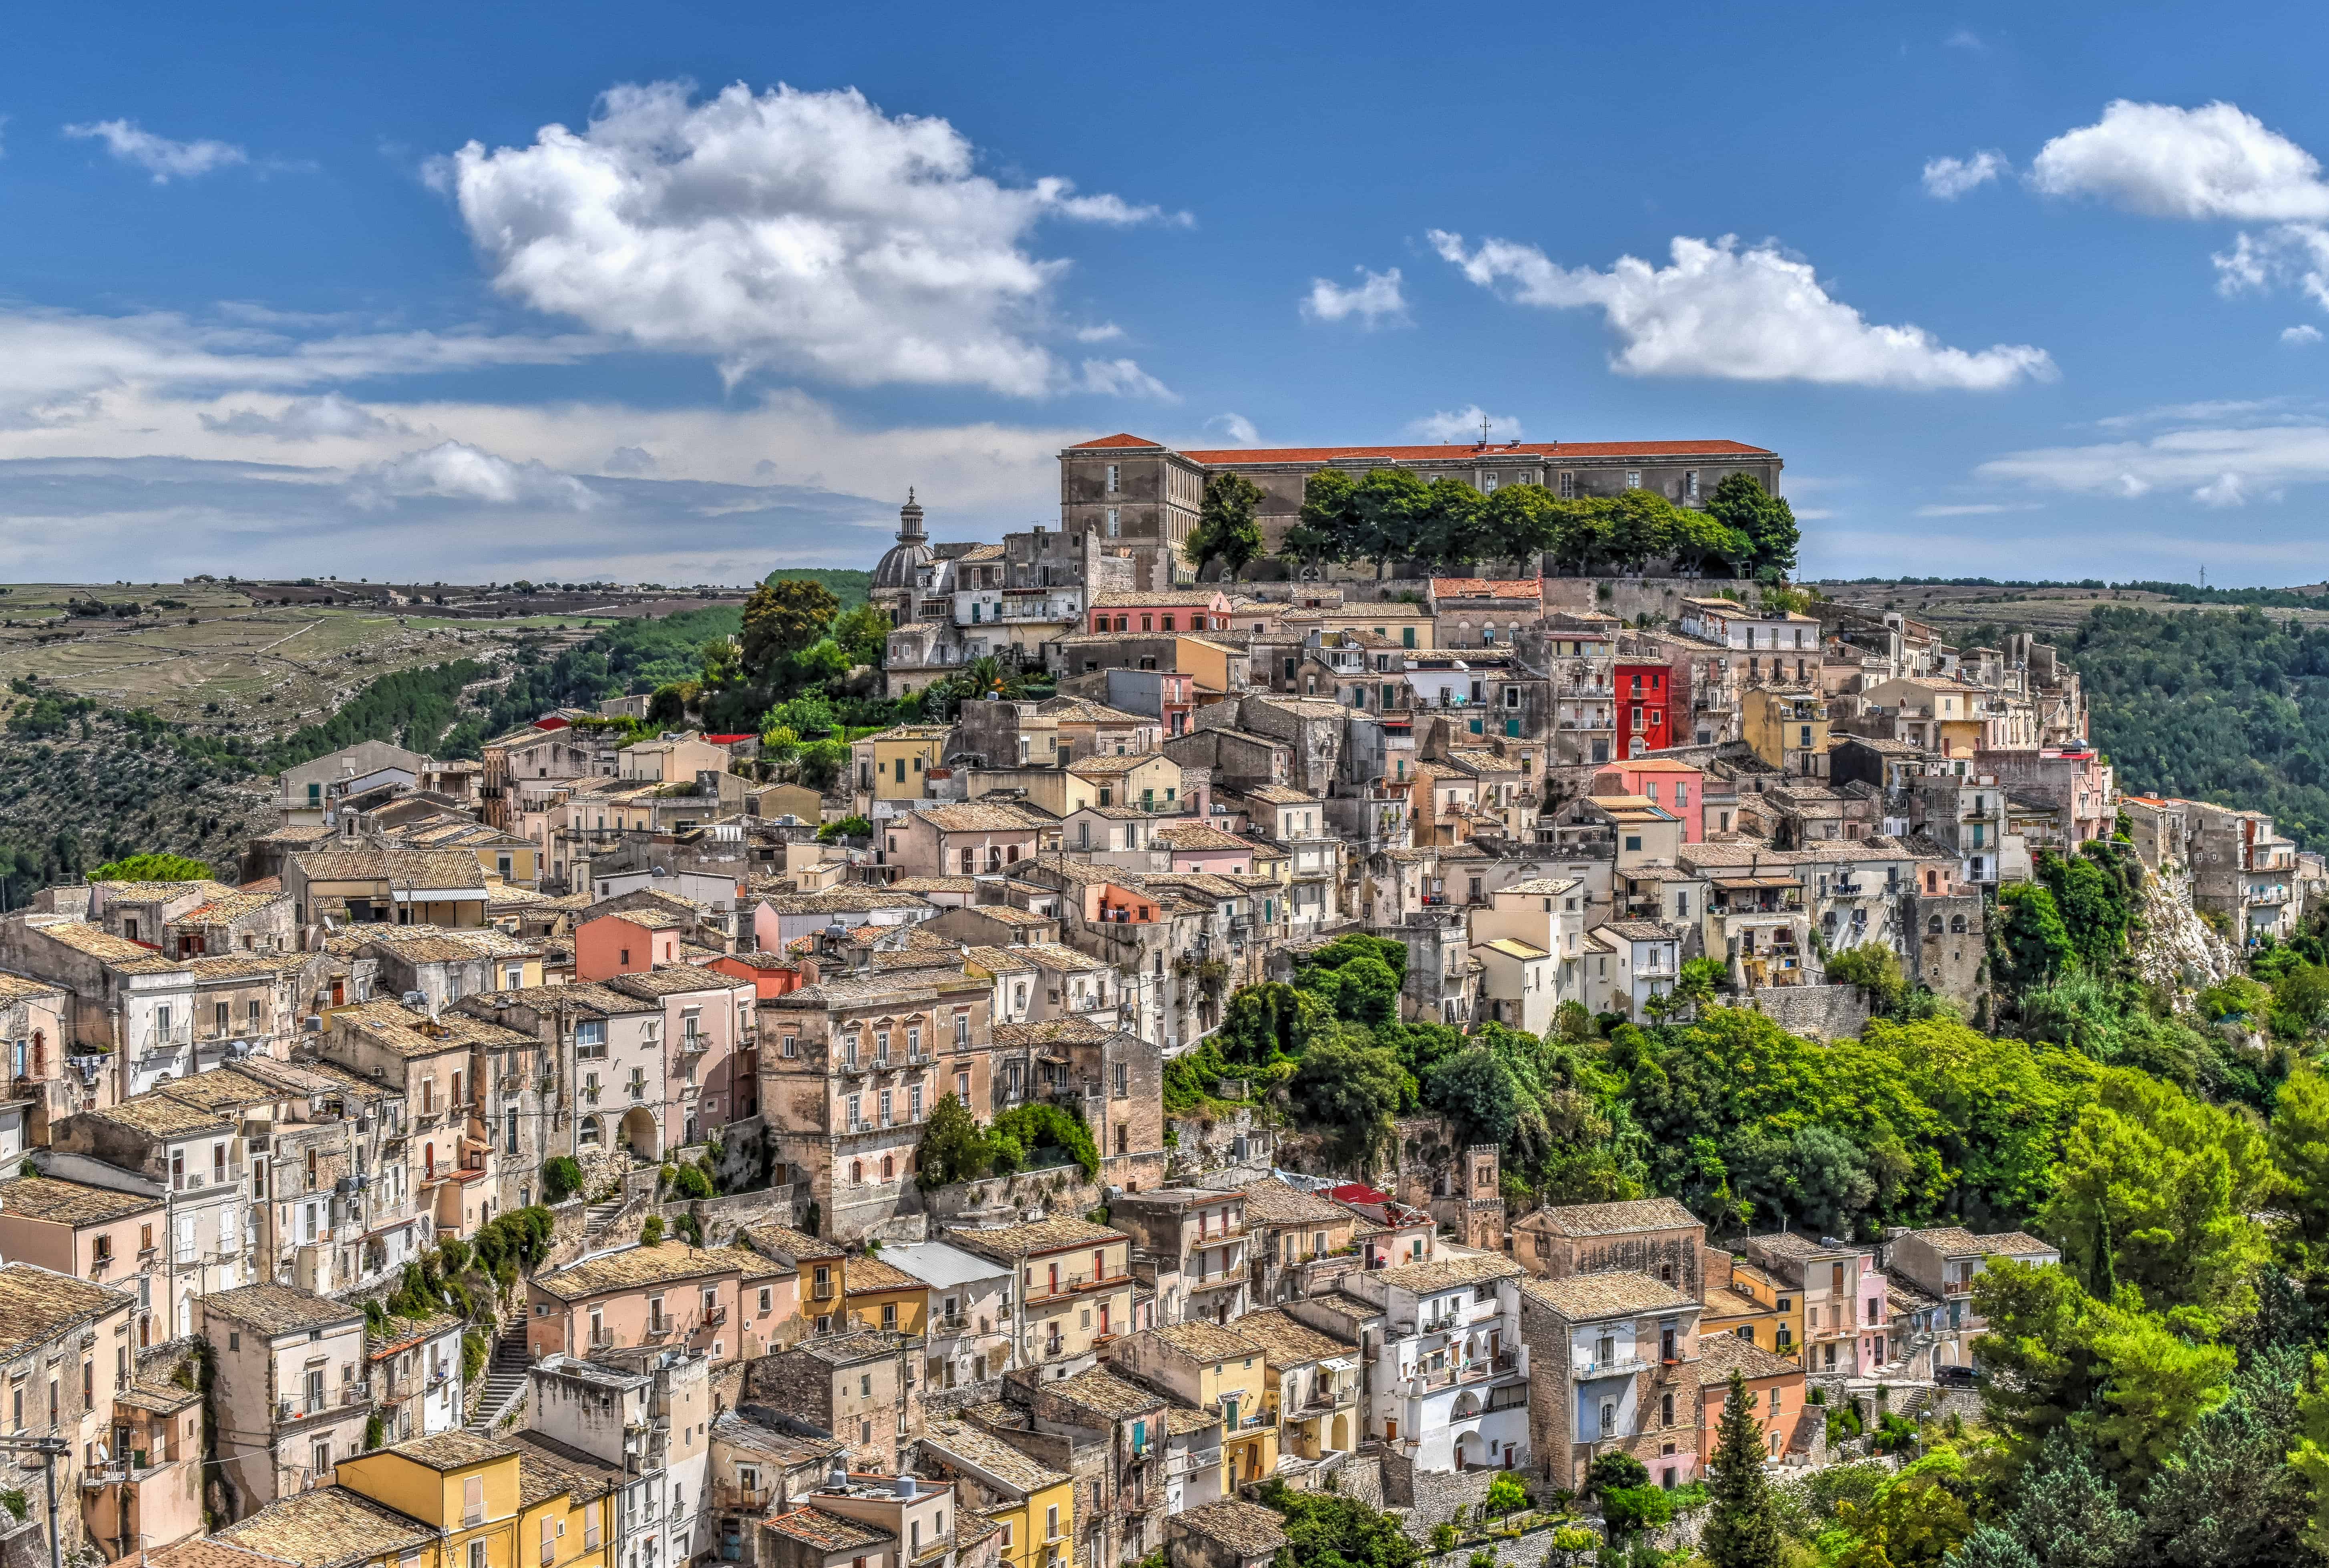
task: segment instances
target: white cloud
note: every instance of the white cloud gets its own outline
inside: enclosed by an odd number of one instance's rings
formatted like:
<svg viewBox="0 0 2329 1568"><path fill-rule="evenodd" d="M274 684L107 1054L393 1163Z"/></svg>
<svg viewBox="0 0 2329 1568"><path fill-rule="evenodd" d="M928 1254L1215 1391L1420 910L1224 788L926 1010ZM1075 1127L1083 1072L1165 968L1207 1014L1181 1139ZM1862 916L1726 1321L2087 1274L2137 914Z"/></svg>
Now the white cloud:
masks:
<svg viewBox="0 0 2329 1568"><path fill-rule="evenodd" d="M1069 263L1032 254L1026 244L1036 223L1055 217L1117 226L1177 218L1108 195L1078 196L1063 179L1013 187L975 172L972 145L944 118L886 115L853 90L815 93L781 86L758 96L739 83L697 103L685 85L665 82L610 89L583 131L547 125L530 146L490 150L473 141L436 167L499 289L517 299L645 346L716 355L730 379L769 366L860 386L896 383L979 386L1017 396L1066 390L1078 380L1043 345L1051 292Z"/></svg>
<svg viewBox="0 0 2329 1568"><path fill-rule="evenodd" d="M1129 357L1112 360L1085 359L1074 389L1108 395L1151 398L1171 403L1179 400L1165 385L1144 371Z"/></svg>
<svg viewBox="0 0 2329 1568"><path fill-rule="evenodd" d="M1971 30L1961 28L1947 36L1944 41L1944 46L1974 52L1984 52L1987 46L1982 38Z"/></svg>
<svg viewBox="0 0 2329 1568"><path fill-rule="evenodd" d="M2283 329L2279 335L2283 343L2298 346L2309 345L2321 340L2323 335L2319 328L2308 324L2299 324Z"/></svg>
<svg viewBox="0 0 2329 1568"><path fill-rule="evenodd" d="M2329 423L2316 419L2274 425L2195 427L2164 431L2149 439L2011 452L1977 467L1976 475L1986 479L2014 481L2041 488L2132 499L2158 491L2181 493L2211 506L2231 505L2256 498L2275 499L2290 485L2329 483Z"/></svg>
<svg viewBox="0 0 2329 1568"><path fill-rule="evenodd" d="M644 476L656 473L660 466L654 455L642 448L635 446L623 446L616 449L608 454L600 466L603 472L618 476Z"/></svg>
<svg viewBox="0 0 2329 1568"><path fill-rule="evenodd" d="M1922 166L1921 180L1927 194L1939 200L1951 201L2010 172L2011 165L2002 153L1984 149L1965 159L1945 156L1931 158Z"/></svg>
<svg viewBox="0 0 2329 1568"><path fill-rule="evenodd" d="M2268 288L2276 284L2292 284L2325 308L2329 308L2329 228L2311 223L2285 223L2256 235L2244 231L2238 235L2232 250L2211 257L2218 271L2218 291L2227 295Z"/></svg>
<svg viewBox="0 0 2329 1568"><path fill-rule="evenodd" d="M1523 431L1517 417L1491 415L1476 403L1455 411L1438 411L1410 422L1406 430L1432 442L1476 442L1483 439L1482 421L1487 420L1486 439L1493 441L1519 439Z"/></svg>
<svg viewBox="0 0 2329 1568"><path fill-rule="evenodd" d="M2179 219L2285 222L2329 218L2329 189L2313 156L2233 104L2220 101L2190 109L2170 105L2114 100L2096 124L2070 130L2046 143L2032 164L2031 183L2046 194L2093 196L2145 215Z"/></svg>
<svg viewBox="0 0 2329 1568"><path fill-rule="evenodd" d="M2248 498L2242 476L2227 470L2215 479L2193 491L2193 498L2206 505L2217 508L2244 505Z"/></svg>
<svg viewBox="0 0 2329 1568"><path fill-rule="evenodd" d="M2041 510L2041 505L2034 503L2010 504L1997 503L1929 505L1917 507L1913 513L1914 516L1930 518L1975 515L1985 515Z"/></svg>
<svg viewBox="0 0 2329 1568"><path fill-rule="evenodd" d="M149 172L156 184L166 184L172 177L192 178L223 167L249 163L248 153L240 146L208 138L177 141L144 130L133 120L118 118L62 127L64 135L77 138L102 140L115 159L135 165Z"/></svg>
<svg viewBox="0 0 2329 1568"><path fill-rule="evenodd" d="M2258 400L2212 400L2157 406L2132 413L2105 417L2092 421L2100 428L2125 428L2148 423L2219 420L2267 412L2287 406L2287 400L2275 398Z"/></svg>
<svg viewBox="0 0 2329 1568"><path fill-rule="evenodd" d="M228 434L260 436L278 441L309 441L330 438L413 433L409 427L374 413L334 392L318 396L288 400L273 415L246 405L223 414L202 413L198 416L205 429Z"/></svg>
<svg viewBox="0 0 2329 1568"><path fill-rule="evenodd" d="M1309 319L1335 322L1355 317L1361 325L1368 327L1405 319L1407 305L1403 297L1401 271L1395 267L1379 274L1362 267L1353 268L1362 280L1354 287L1344 287L1325 279L1315 279L1300 305L1301 315Z"/></svg>
<svg viewBox="0 0 2329 1568"><path fill-rule="evenodd" d="M1260 439L1257 428L1249 420L1236 412L1224 412L1206 420L1205 428L1209 430L1219 428L1233 446L1249 447L1260 445Z"/></svg>
<svg viewBox="0 0 2329 1568"><path fill-rule="evenodd" d="M1796 380L1829 384L1987 391L2053 377L2056 369L2044 351L2027 345L1997 345L1975 353L1944 345L1915 326L1876 326L1826 292L1807 263L1787 257L1769 242L1743 250L1732 235L1713 241L1676 236L1669 266L1661 269L1631 256L1621 257L1608 272L1561 268L1535 246L1489 238L1468 252L1460 235L1433 230L1429 236L1440 255L1482 287L1504 289L1516 302L1552 308L1598 307L1621 342L1611 366L1628 375L1699 375L1754 382Z"/></svg>
<svg viewBox="0 0 2329 1568"><path fill-rule="evenodd" d="M1118 340L1125 335L1123 329L1114 323L1110 322L1077 328L1072 335L1077 342L1089 344Z"/></svg>
<svg viewBox="0 0 2329 1568"><path fill-rule="evenodd" d="M536 460L516 462L457 440L447 441L359 469L349 484L350 497L356 505L369 509L388 506L402 497L428 497L583 511L599 505L598 495L573 476L559 472Z"/></svg>

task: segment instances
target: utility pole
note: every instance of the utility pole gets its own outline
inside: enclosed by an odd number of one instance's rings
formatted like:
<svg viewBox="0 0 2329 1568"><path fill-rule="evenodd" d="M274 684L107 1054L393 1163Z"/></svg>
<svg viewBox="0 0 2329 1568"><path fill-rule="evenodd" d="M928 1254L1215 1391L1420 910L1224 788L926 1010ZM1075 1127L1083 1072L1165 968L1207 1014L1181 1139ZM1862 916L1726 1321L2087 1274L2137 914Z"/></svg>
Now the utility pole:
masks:
<svg viewBox="0 0 2329 1568"><path fill-rule="evenodd" d="M59 1526L57 1487L55 1472L58 1460L70 1454L71 1446L64 1439L54 1437L0 1437L0 1450L36 1454L45 1458L46 1499L51 1568L62 1568L61 1535Z"/></svg>

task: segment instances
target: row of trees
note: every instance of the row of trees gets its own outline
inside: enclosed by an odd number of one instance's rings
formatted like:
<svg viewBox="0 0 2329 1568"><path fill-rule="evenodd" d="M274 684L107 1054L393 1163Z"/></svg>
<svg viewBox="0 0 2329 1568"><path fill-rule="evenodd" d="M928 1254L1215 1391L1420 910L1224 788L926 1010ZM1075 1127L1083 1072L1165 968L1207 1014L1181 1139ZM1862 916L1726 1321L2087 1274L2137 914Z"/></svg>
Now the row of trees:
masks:
<svg viewBox="0 0 2329 1568"><path fill-rule="evenodd" d="M1654 491L1636 487L1615 496L1559 499L1542 485L1510 485L1485 493L1455 477L1428 481L1412 470L1385 468L1356 475L1328 468L1307 477L1298 522L1284 535L1281 553L1299 566L1353 561L1373 562L1379 578L1391 561L1410 560L1447 566L1494 561L1528 562L1549 553L1564 570L1634 569L1664 560L1690 571L1777 579L1794 568L1799 534L1789 505L1746 473L1728 476L1702 510L1676 505ZM1228 473L1209 479L1184 553L1199 570L1220 560L1232 580L1266 550L1257 514L1265 494L1242 474Z"/></svg>

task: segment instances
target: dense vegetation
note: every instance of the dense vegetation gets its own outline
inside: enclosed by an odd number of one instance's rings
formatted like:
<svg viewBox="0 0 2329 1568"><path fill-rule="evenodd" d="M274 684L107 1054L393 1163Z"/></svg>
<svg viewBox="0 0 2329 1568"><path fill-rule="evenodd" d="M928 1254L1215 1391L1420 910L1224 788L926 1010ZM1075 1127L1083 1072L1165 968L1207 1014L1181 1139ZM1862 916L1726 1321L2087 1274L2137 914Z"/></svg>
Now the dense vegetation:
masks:
<svg viewBox="0 0 2329 1568"><path fill-rule="evenodd" d="M2329 847L2329 627L2311 628L2257 611L2162 613L2102 606L2089 615L2065 650L2087 684L2095 739L2117 767L2119 785L2126 790L2182 795L2269 811L2283 832L2311 848Z"/></svg>
<svg viewBox="0 0 2329 1568"><path fill-rule="evenodd" d="M1410 469L1378 468L1358 475L1329 468L1307 478L1299 520L1282 540L1282 553L1297 562L1374 562L1379 572L1392 560L1411 560L1444 566L1551 555L1562 570L1582 572L1670 560L1691 571L1781 579L1794 565L1799 534L1790 507L1746 474L1732 474L1717 486L1704 510L1675 505L1655 492L1636 488L1614 496L1559 499L1542 485L1508 485L1485 494L1456 477L1428 482ZM1189 546L1193 559L1217 555L1233 562L1243 534L1236 525L1237 500L1209 486L1200 529Z"/></svg>
<svg viewBox="0 0 2329 1568"><path fill-rule="evenodd" d="M2147 593L2183 604L2273 609L2329 609L2329 587L2281 589L2274 588L2205 587L2167 581L2139 580L2114 582L2098 580L1997 580L1985 577L1864 577L1854 579L1825 581L1838 586L1960 587L1995 589L2013 591L2062 590Z"/></svg>

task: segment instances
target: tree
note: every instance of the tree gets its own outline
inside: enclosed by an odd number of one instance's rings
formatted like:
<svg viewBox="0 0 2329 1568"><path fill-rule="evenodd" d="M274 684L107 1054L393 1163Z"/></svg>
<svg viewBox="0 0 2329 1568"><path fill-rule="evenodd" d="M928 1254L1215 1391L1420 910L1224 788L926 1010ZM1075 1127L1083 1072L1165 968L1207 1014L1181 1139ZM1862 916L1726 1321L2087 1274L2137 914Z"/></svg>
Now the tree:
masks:
<svg viewBox="0 0 2329 1568"><path fill-rule="evenodd" d="M991 1150L985 1131L957 1095L948 1091L932 1106L924 1138L916 1159L916 1185L924 1191L986 1175L991 1167Z"/></svg>
<svg viewBox="0 0 2329 1568"><path fill-rule="evenodd" d="M1373 1043L1361 1031L1345 1029L1313 1043L1287 1086L1293 1109L1304 1125L1328 1129L1328 1151L1336 1158L1363 1170L1371 1167L1377 1153L1389 1146L1394 1135L1393 1118L1402 1100L1404 1073L1393 1051Z"/></svg>
<svg viewBox="0 0 2329 1568"><path fill-rule="evenodd" d="M1313 1041L1331 1030L1334 1021L1331 1006L1318 997L1277 981L1240 987L1231 997L1214 1042L1225 1062L1236 1066L1264 1068L1278 1061L1302 1057Z"/></svg>
<svg viewBox="0 0 2329 1568"><path fill-rule="evenodd" d="M1183 543L1183 553L1200 573L1212 560L1221 559L1228 568L1229 581L1235 581L1245 565L1262 553L1264 540L1255 515L1266 494L1243 475L1226 471L1207 479L1201 500L1198 524Z"/></svg>
<svg viewBox="0 0 2329 1568"><path fill-rule="evenodd" d="M829 632L833 640L844 650L853 665L880 666L884 662L890 623L887 615L869 602L844 611L833 623Z"/></svg>
<svg viewBox="0 0 2329 1568"><path fill-rule="evenodd" d="M2190 1568L2232 1568L2305 1562L2309 1555L2302 1544L2314 1504L2305 1482L2329 1478L2323 1450L2310 1436L2299 1440L2299 1393L2306 1363L2304 1352L2292 1348L2258 1354L2235 1381L2233 1397L2196 1421L2142 1496L2143 1548L2139 1560Z"/></svg>
<svg viewBox="0 0 2329 1568"><path fill-rule="evenodd" d="M1752 476L1742 472L1727 476L1717 486L1706 508L1712 519L1742 534L1754 548L1750 567L1759 576L1767 572L1783 576L1794 571L1800 535L1791 508L1784 498L1771 496Z"/></svg>
<svg viewBox="0 0 2329 1568"><path fill-rule="evenodd" d="M1343 470L1328 469L1311 474L1305 481L1305 496L1297 524L1287 531L1281 543L1281 551L1300 564L1314 565L1351 558L1356 531L1355 483L1352 476Z"/></svg>
<svg viewBox="0 0 2329 1568"><path fill-rule="evenodd" d="M2143 1309L2130 1289L2120 1303L2101 1303L2083 1290L2070 1268L2023 1264L2001 1257L1989 1259L1974 1281L1974 1308L1989 1324L1973 1354L1983 1373L1983 1403L2009 1466L2020 1468L2034 1459L2048 1438L2067 1426L2091 1441L2094 1455L2123 1493L2147 1481L2168 1458L2193 1422L2225 1399L2236 1357L2232 1350L2172 1331L2164 1318Z"/></svg>
<svg viewBox="0 0 2329 1568"><path fill-rule="evenodd" d="M850 747L835 739L814 741L801 749L797 769L802 783L821 790L830 788L847 768L851 755Z"/></svg>
<svg viewBox="0 0 2329 1568"><path fill-rule="evenodd" d="M1871 942L1830 955L1825 966L1825 978L1832 984L1857 986L1868 991L1878 1013L1889 1013L1898 1006L1908 987L1899 957L1886 942Z"/></svg>
<svg viewBox="0 0 2329 1568"><path fill-rule="evenodd" d="M1587 1469L1587 1490L1593 1495L1605 1495L1609 1491L1646 1486L1649 1482L1649 1471L1633 1454L1613 1450L1596 1455Z"/></svg>
<svg viewBox="0 0 2329 1568"><path fill-rule="evenodd" d="M1416 554L1431 509L1430 490L1419 476L1409 469L1377 468L1369 470L1352 490L1353 554L1375 562L1379 581L1390 560Z"/></svg>
<svg viewBox="0 0 2329 1568"><path fill-rule="evenodd" d="M2109 1296L2117 1282L2132 1285L2154 1312L2187 1305L2230 1317L2253 1302L2252 1273L2270 1252L2263 1226L2256 1217L2271 1193L2275 1180L2265 1136L2238 1111L2212 1107L2141 1071L2111 1068L2098 1076L2094 1097L2072 1128L2038 1223L2062 1245L2065 1263L2098 1295Z"/></svg>
<svg viewBox="0 0 2329 1568"><path fill-rule="evenodd" d="M1521 1111L1518 1086L1509 1067L1485 1045L1472 1044L1438 1063L1423 1078L1420 1093L1423 1103L1451 1117L1468 1140L1504 1146L1515 1129Z"/></svg>
<svg viewBox="0 0 2329 1568"><path fill-rule="evenodd" d="M1656 492L1636 487L1600 503L1606 521L1606 552L1619 566L1638 568L1670 553L1678 530L1673 505Z"/></svg>
<svg viewBox="0 0 2329 1568"><path fill-rule="evenodd" d="M133 855L104 864L86 874L89 882L152 882L162 883L207 880L212 876L212 868L205 862L169 853L149 852Z"/></svg>
<svg viewBox="0 0 2329 1568"><path fill-rule="evenodd" d="M2009 988L2016 989L2042 984L2065 968L2076 955L2054 895L2041 883L2019 883L2000 888L1996 920L1992 924L1992 952L1999 979Z"/></svg>
<svg viewBox="0 0 2329 1568"><path fill-rule="evenodd" d="M1508 1472L1497 1474L1492 1480L1481 1507L1484 1517L1501 1517L1525 1507L1529 1499L1525 1487L1518 1477Z"/></svg>
<svg viewBox="0 0 2329 1568"><path fill-rule="evenodd" d="M740 639L744 666L750 676L764 685L772 683L778 658L806 648L822 638L838 612L838 600L822 585L811 581L787 579L757 586L743 607Z"/></svg>
<svg viewBox="0 0 2329 1568"><path fill-rule="evenodd" d="M1718 1447L1710 1462L1708 1486L1712 1507L1701 1538L1700 1547L1715 1568L1779 1568L1780 1543L1777 1516L1762 1471L1767 1457L1762 1431L1751 1410L1749 1391L1741 1373L1734 1368L1718 1431Z"/></svg>
<svg viewBox="0 0 2329 1568"><path fill-rule="evenodd" d="M2093 1464L2085 1447L2066 1431L2059 1430L2047 1440L2023 1481L2023 1500L2012 1518L2012 1529L2034 1559L2051 1568L2110 1568L2136 1541L2139 1525L2134 1513L2120 1506L2116 1493Z"/></svg>
<svg viewBox="0 0 2329 1568"><path fill-rule="evenodd" d="M1276 1556L1275 1568L1412 1568L1420 1555L1419 1548L1405 1535L1398 1521L1353 1497L1332 1493L1292 1490L1275 1477L1264 1484L1259 1496L1262 1504L1284 1516L1287 1543Z"/></svg>
<svg viewBox="0 0 2329 1568"><path fill-rule="evenodd" d="M1493 548L1492 530L1481 526L1485 513L1495 503L1495 496L1483 496L1473 486L1460 479L1447 477L1434 481L1428 486L1428 503L1419 532L1417 550L1425 558L1436 562L1455 563L1480 559L1483 552Z"/></svg>
<svg viewBox="0 0 2329 1568"><path fill-rule="evenodd" d="M2329 1241L2329 1082L2313 1066L2299 1064L2277 1089L2269 1126L2271 1161L2281 1176L2285 1202L2302 1243L2315 1250Z"/></svg>

